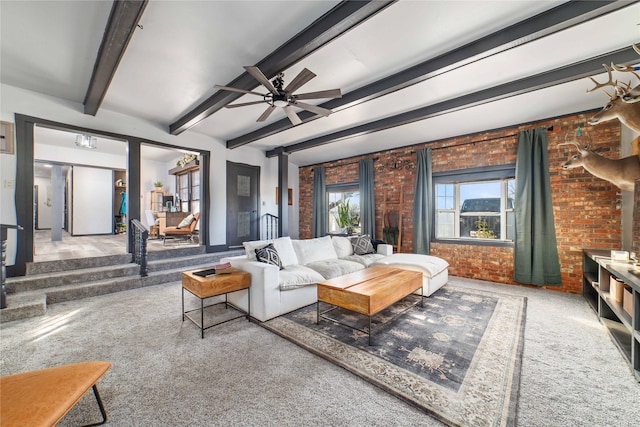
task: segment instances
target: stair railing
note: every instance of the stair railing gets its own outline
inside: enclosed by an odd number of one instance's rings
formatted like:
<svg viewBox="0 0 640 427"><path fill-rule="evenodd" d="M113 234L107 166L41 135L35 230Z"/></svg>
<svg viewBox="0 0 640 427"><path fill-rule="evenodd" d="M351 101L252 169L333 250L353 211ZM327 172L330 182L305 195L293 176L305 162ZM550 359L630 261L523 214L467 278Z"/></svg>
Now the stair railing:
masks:
<svg viewBox="0 0 640 427"><path fill-rule="evenodd" d="M278 216L269 213L265 213L262 218L262 229L263 239L266 240L270 239L274 239L278 237Z"/></svg>
<svg viewBox="0 0 640 427"><path fill-rule="evenodd" d="M147 259L147 241L149 232L141 222L137 219L132 219L130 222L130 227L131 233L130 233L132 253L132 261L140 266L140 276L145 278L148 274Z"/></svg>
<svg viewBox="0 0 640 427"><path fill-rule="evenodd" d="M7 300L5 283L6 275L6 249L7 229L12 229L23 230L23 227L19 225L14 225L0 224L0 235L1 257L1 270L0 283L1 287L0 292L0 309L3 309L7 307Z"/></svg>

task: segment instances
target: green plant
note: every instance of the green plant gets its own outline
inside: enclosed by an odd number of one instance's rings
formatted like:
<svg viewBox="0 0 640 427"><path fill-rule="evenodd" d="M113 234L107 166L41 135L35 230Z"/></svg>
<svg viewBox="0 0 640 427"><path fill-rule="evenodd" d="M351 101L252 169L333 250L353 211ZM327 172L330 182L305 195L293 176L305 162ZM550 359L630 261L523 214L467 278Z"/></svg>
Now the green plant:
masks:
<svg viewBox="0 0 640 427"><path fill-rule="evenodd" d="M490 239L496 239L496 235L494 234L492 230L488 229L488 222L480 217L480 219L475 222L477 227L477 237L481 238Z"/></svg>
<svg viewBox="0 0 640 427"><path fill-rule="evenodd" d="M158 188L162 188L163 187L163 183L160 181L156 181L153 183L154 187Z"/></svg>
<svg viewBox="0 0 640 427"><path fill-rule="evenodd" d="M341 202L337 205L337 215L335 215L337 225L341 228L345 228L352 227L353 225L349 203L349 201L345 202L347 203Z"/></svg>

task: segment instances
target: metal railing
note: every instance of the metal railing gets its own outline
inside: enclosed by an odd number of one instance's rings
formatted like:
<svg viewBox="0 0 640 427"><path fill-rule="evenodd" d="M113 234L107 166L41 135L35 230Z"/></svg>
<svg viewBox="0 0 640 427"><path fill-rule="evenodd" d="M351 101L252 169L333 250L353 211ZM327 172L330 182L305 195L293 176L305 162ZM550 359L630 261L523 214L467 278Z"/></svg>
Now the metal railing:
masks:
<svg viewBox="0 0 640 427"><path fill-rule="evenodd" d="M278 216L267 213L262 216L262 223L261 232L263 240L274 239L278 237Z"/></svg>
<svg viewBox="0 0 640 427"><path fill-rule="evenodd" d="M3 309L7 307L7 300L5 283L6 275L6 248L7 230L10 229L23 230L23 227L19 225L14 225L0 224L0 235L1 257L1 270L0 283L1 287L0 292L0 309Z"/></svg>
<svg viewBox="0 0 640 427"><path fill-rule="evenodd" d="M140 266L140 276L145 278L148 274L147 259L147 249L148 231L138 219L132 219L130 222L130 234L132 254L132 261Z"/></svg>

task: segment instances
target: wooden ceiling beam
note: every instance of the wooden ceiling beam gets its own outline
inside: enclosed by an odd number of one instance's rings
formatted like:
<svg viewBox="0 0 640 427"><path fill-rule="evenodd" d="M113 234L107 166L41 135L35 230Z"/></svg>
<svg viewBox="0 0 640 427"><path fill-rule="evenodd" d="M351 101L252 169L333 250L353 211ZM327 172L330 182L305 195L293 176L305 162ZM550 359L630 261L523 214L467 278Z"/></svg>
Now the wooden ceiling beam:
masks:
<svg viewBox="0 0 640 427"><path fill-rule="evenodd" d="M341 97L318 105L334 111L342 110L407 87L472 62L541 38L583 22L631 5L629 1L570 1L474 41L385 78L347 93ZM282 119L249 133L227 141L227 148L231 149L239 147L288 129L293 127L288 119ZM302 110L298 115L303 123L320 118L315 114Z"/></svg>
<svg viewBox="0 0 640 427"><path fill-rule="evenodd" d="M423 120L443 114L461 110L557 85L603 73L602 64L615 63L628 63L637 60L638 54L630 47L623 49L559 68L493 87L396 115L347 129L324 135L301 142L267 151L266 157L274 157L283 151L291 153L312 148L357 136L373 133Z"/></svg>
<svg viewBox="0 0 640 427"><path fill-rule="evenodd" d="M343 1L255 65L270 79L281 71L290 67L305 57L361 23L383 9L396 2L397 0L390 1ZM212 96L171 124L169 128L171 134L178 135L240 97L243 94L220 90L216 92ZM248 90L253 90L258 86L258 82L249 74L245 72L225 86Z"/></svg>
<svg viewBox="0 0 640 427"><path fill-rule="evenodd" d="M84 114L96 115L103 101L114 75L130 41L149 0L116 0L113 4L97 56L88 88L84 100Z"/></svg>

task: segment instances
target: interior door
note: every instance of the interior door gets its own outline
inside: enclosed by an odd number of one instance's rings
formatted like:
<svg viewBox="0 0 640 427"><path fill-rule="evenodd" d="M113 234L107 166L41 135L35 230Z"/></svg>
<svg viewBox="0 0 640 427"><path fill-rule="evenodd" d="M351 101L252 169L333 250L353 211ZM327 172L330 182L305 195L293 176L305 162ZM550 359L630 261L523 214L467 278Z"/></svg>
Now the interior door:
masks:
<svg viewBox="0 0 640 427"><path fill-rule="evenodd" d="M241 246L243 241L258 240L259 232L259 188L260 167L230 162L227 162L227 246L232 247Z"/></svg>

